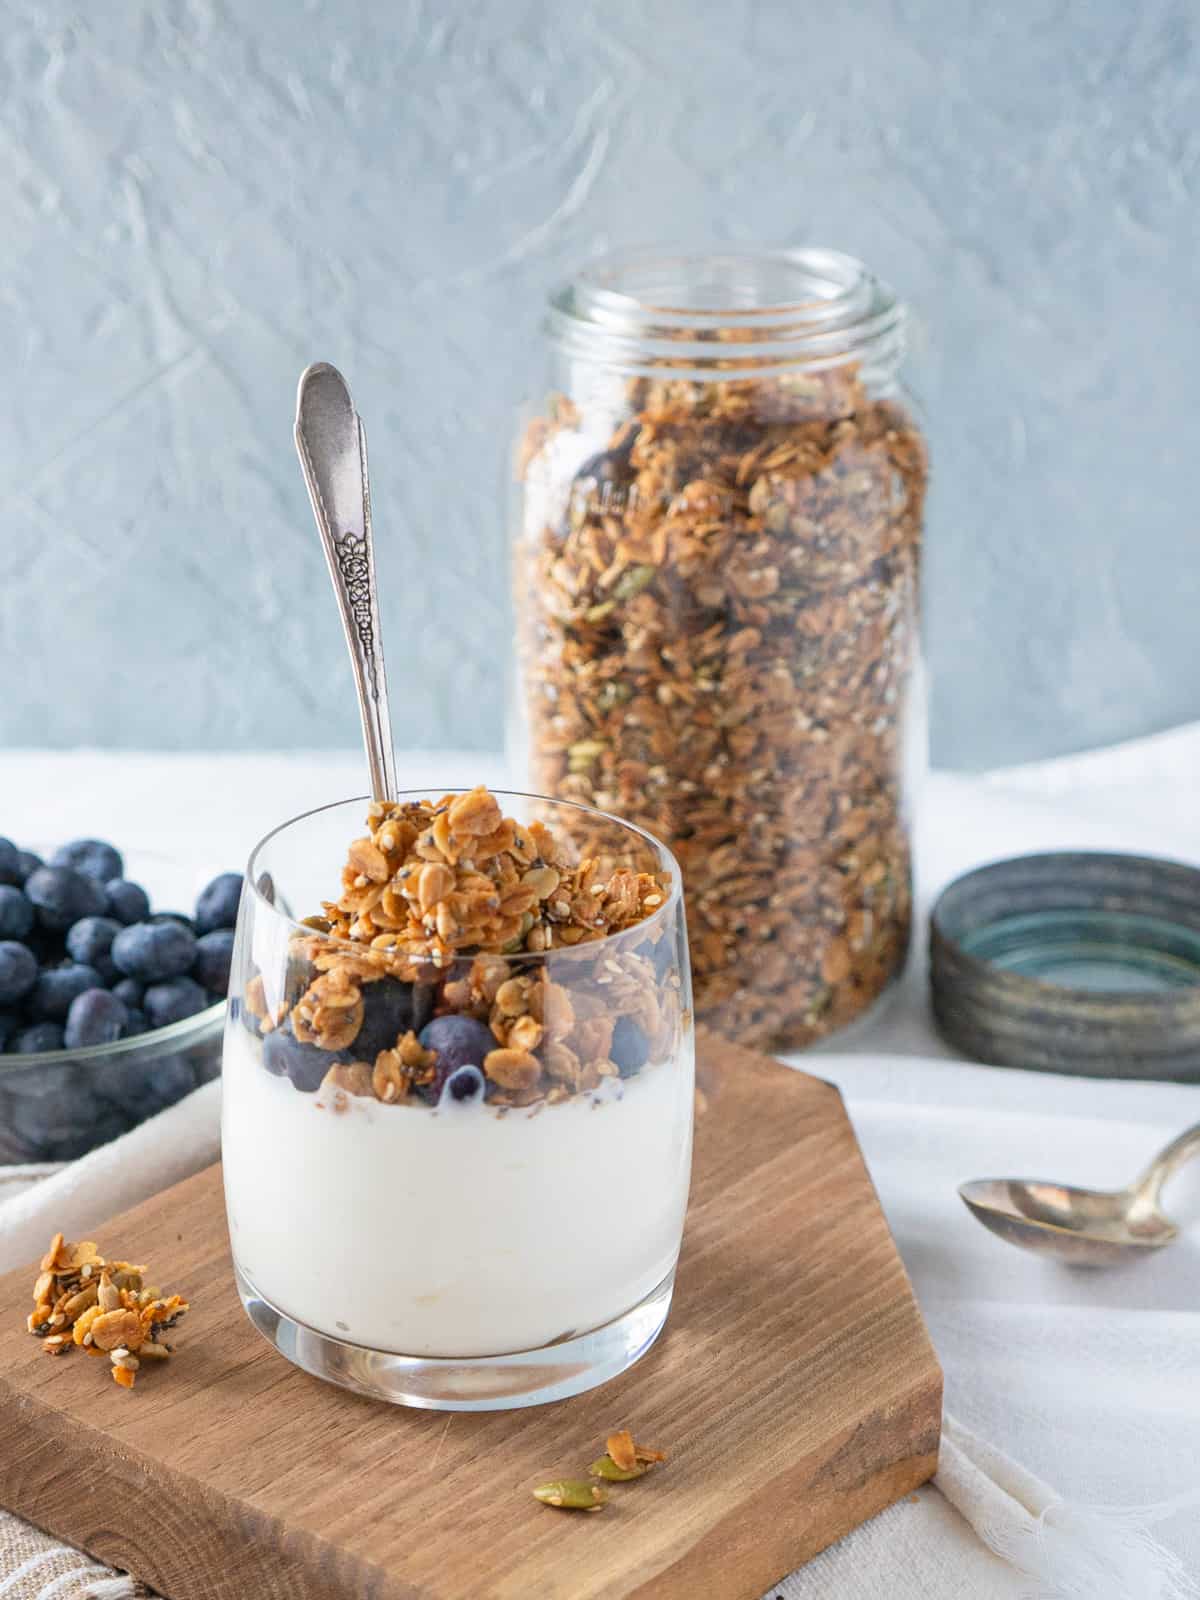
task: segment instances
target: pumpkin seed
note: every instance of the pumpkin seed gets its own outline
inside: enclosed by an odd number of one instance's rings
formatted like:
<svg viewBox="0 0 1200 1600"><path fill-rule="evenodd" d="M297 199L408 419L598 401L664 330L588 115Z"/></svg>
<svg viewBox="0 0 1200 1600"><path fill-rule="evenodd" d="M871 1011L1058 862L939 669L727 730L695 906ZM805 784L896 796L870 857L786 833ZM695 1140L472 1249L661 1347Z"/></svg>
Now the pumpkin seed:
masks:
<svg viewBox="0 0 1200 1600"><path fill-rule="evenodd" d="M622 1482L636 1479L649 1471L649 1465L640 1462L628 1469L620 1467L606 1454L591 1464L588 1470L590 1476L603 1478L611 1481Z"/></svg>
<svg viewBox="0 0 1200 1600"><path fill-rule="evenodd" d="M533 1494L542 1503L560 1508L588 1511L600 1511L607 1500L607 1493L603 1488L584 1479L563 1479L541 1485L534 1489Z"/></svg>

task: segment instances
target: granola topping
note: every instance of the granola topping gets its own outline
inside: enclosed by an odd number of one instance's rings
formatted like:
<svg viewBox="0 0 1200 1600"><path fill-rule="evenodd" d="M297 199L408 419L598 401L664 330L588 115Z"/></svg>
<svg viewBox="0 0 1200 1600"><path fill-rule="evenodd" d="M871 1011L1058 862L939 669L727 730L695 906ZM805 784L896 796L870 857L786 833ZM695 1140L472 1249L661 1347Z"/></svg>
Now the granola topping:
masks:
<svg viewBox="0 0 1200 1600"><path fill-rule="evenodd" d="M132 1388L141 1362L166 1360L173 1348L161 1338L188 1309L188 1302L178 1294L164 1297L158 1288L144 1284L146 1267L123 1261L105 1261L92 1240L68 1245L60 1232L53 1237L33 1289L34 1308L27 1321L28 1332L42 1339L45 1353L60 1356L79 1346L94 1355L108 1355L114 1380L122 1387Z"/></svg>
<svg viewBox="0 0 1200 1600"><path fill-rule="evenodd" d="M827 370L745 378L715 372L709 381L659 374L602 387L590 409L559 396L529 430L520 459L526 503L514 574L534 789L618 814L666 839L682 862L698 1015L744 1043L799 1047L848 1022L879 994L904 959L911 918L910 851L902 788L905 702L916 649L917 572L927 466L922 436L897 400L875 397L853 364Z"/></svg>
<svg viewBox="0 0 1200 1600"><path fill-rule="evenodd" d="M487 1101L499 1109L564 1101L668 1057L686 1020L669 933L655 916L672 891L667 874L616 861L611 840L581 854L537 819L526 826L503 816L497 799L481 786L455 797L370 806L367 834L350 844L338 899L327 901L290 943L286 993L272 994L268 974L254 974L245 986L242 1023L263 1041L267 1066L307 1091L321 1090L317 1104L342 1114L356 1098L388 1105L437 1105L464 1048L484 1076ZM460 1018L456 1061L441 1018ZM647 922L644 940L610 940ZM454 1099L473 1098L475 1085L459 1080Z"/></svg>

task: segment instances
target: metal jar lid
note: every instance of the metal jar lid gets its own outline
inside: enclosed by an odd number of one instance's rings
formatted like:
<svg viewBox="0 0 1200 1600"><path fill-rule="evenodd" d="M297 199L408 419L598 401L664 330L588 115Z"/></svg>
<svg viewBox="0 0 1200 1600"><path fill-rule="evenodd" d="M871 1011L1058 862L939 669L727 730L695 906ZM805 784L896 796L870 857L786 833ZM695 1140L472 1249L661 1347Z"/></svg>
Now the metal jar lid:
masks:
<svg viewBox="0 0 1200 1600"><path fill-rule="evenodd" d="M956 879L940 896L932 911L930 956L933 1017L943 1035L966 1054L988 1063L1085 1076L1200 1081L1200 869L1163 859L1092 852L1056 852L1028 855L990 864Z"/></svg>

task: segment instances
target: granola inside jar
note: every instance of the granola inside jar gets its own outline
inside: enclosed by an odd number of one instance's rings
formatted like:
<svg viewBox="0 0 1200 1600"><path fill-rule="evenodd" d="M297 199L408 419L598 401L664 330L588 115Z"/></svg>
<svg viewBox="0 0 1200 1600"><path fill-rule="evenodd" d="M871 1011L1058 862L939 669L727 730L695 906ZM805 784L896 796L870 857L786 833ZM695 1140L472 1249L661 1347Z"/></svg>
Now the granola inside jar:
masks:
<svg viewBox="0 0 1200 1600"><path fill-rule="evenodd" d="M919 554L928 461L922 435L896 380L904 348L903 308L858 261L828 250L798 250L749 255L612 257L591 266L551 297L548 320L553 366L548 398L522 427L513 571L519 668L514 756L535 791L611 811L667 840L683 866L698 1018L747 1044L800 1048L858 1018L902 971L911 925L910 795L925 754L918 629Z"/></svg>

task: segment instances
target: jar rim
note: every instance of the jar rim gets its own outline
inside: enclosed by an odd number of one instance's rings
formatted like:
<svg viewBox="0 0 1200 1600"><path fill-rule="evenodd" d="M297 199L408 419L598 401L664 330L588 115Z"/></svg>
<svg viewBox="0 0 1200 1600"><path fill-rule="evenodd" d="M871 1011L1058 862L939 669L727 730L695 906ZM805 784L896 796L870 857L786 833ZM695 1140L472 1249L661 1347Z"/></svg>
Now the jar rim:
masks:
<svg viewBox="0 0 1200 1600"><path fill-rule="evenodd" d="M750 250L724 247L705 251L625 250L596 258L555 289L549 297L546 329L565 354L634 372L659 372L668 367L676 377L753 377L796 366L817 369L855 363L884 372L894 372L905 351L906 311L890 287L854 256L820 246Z"/></svg>

